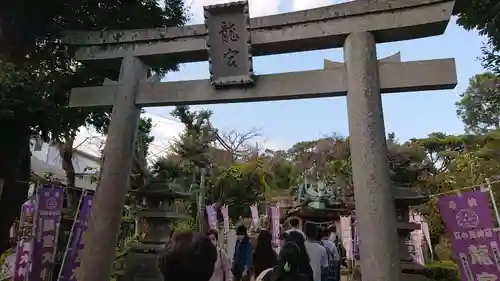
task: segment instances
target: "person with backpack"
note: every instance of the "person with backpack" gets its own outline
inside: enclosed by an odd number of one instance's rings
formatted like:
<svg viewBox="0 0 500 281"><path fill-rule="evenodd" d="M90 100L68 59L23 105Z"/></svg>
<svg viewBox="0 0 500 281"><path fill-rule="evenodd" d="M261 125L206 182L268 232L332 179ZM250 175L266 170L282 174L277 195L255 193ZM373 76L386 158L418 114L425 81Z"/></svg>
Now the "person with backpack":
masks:
<svg viewBox="0 0 500 281"><path fill-rule="evenodd" d="M336 247L337 250L340 258L340 262L337 266L336 275L337 273L337 280L340 280L340 270L341 266L347 267L347 253L344 246L343 245L340 235L337 234L336 229L337 231L335 224L331 225L329 229L330 233L329 238L328 240L332 241Z"/></svg>
<svg viewBox="0 0 500 281"><path fill-rule="evenodd" d="M327 269L323 272L323 276L322 280L331 281L340 281L338 273L340 272L340 256L336 246L333 242L329 240L330 233L329 228L323 227L320 231L319 243L324 246L327 252L328 256L328 263L329 265Z"/></svg>

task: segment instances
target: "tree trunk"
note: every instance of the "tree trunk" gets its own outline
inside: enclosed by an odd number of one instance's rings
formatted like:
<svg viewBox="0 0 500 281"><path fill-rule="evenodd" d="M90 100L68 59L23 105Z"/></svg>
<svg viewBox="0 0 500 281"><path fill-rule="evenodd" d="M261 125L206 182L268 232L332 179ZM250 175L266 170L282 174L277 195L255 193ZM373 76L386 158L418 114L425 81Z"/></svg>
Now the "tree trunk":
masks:
<svg viewBox="0 0 500 281"><path fill-rule="evenodd" d="M74 136L67 136L64 143L60 142L57 143L57 147L59 152L59 154L62 160L62 169L65 171L67 180L67 185L73 187L75 186L76 176L74 166L72 161L73 157L73 152Z"/></svg>
<svg viewBox="0 0 500 281"><path fill-rule="evenodd" d="M22 204L27 200L29 185L31 168L30 166L31 162L30 143L29 144L30 136L28 129L24 134L16 135L10 135L8 140L0 141L1 148L0 155L0 176L3 180L3 191L0 200L0 254L9 248L9 237L10 229L14 222L19 216Z"/></svg>
<svg viewBox="0 0 500 281"><path fill-rule="evenodd" d="M56 145L57 148L62 161L62 168L65 172L66 176L66 180L67 186L71 187L75 187L76 175L73 163L73 154L74 136L68 133L65 137L64 143L62 142L57 142ZM79 198L78 193L73 190L68 189L66 193L67 197L67 207L70 208L77 205Z"/></svg>

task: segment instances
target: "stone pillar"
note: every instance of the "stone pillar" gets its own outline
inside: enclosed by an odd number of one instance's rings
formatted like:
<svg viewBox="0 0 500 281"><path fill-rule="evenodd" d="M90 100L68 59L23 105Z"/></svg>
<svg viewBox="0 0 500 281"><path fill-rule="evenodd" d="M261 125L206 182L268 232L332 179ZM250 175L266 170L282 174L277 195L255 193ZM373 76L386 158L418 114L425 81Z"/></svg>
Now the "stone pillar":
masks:
<svg viewBox="0 0 500 281"><path fill-rule="evenodd" d="M376 45L373 35L367 32L357 32L349 35L346 39L344 47L344 57L347 70L348 88L347 101L349 125L349 139L352 162L356 212L360 242L361 272L364 281L400 281L400 265L397 242L398 238L396 226L395 209L390 187L390 178L388 160L388 156L380 91L380 85L376 52Z"/></svg>
<svg viewBox="0 0 500 281"><path fill-rule="evenodd" d="M115 249L126 196L129 189L131 166L133 158L136 134L141 111L135 104L135 98L137 93L139 82L147 76L148 68L138 57L125 57L122 61L119 80L109 127L104 153L104 158L101 175L93 204L89 225L86 231L84 241L85 245L78 280L83 281L109 281L112 271L112 266L115 256Z"/></svg>

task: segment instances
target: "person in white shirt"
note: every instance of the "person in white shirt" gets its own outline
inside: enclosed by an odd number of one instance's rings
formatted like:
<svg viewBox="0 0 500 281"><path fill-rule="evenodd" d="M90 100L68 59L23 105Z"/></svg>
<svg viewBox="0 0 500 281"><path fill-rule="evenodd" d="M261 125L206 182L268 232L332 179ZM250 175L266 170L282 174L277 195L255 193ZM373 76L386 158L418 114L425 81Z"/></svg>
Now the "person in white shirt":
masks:
<svg viewBox="0 0 500 281"><path fill-rule="evenodd" d="M321 281L322 272L327 269L329 265L328 260L328 255L326 249L319 242L319 228L314 224L310 223L305 225L305 233L307 237L305 244L306 250L308 254L310 259L310 263L313 273L314 281Z"/></svg>
<svg viewBox="0 0 500 281"><path fill-rule="evenodd" d="M340 262L341 258L339 253L337 247L333 241L329 240L330 234L330 230L326 228L325 228L321 230L321 242L322 242L324 246L328 248L332 254L333 261Z"/></svg>
<svg viewBox="0 0 500 281"><path fill-rule="evenodd" d="M299 224L299 220L296 218L291 218L289 221L291 228L286 231L288 233L295 231L301 233L306 239L306 236L302 230L300 228Z"/></svg>
<svg viewBox="0 0 500 281"><path fill-rule="evenodd" d="M342 243L341 236L336 233L336 227L334 224L329 227L328 231L330 232L328 240L334 245L339 257L339 261L336 265L335 274L336 272L336 280L340 280L340 271L341 265L343 265L347 267L347 259L345 255L345 250Z"/></svg>
<svg viewBox="0 0 500 281"><path fill-rule="evenodd" d="M340 266L341 256L335 243L329 240L330 232L329 228L325 227L321 229L320 237L321 235L321 243L327 250L329 257L329 267L330 271L325 272L327 280L336 281L340 281Z"/></svg>

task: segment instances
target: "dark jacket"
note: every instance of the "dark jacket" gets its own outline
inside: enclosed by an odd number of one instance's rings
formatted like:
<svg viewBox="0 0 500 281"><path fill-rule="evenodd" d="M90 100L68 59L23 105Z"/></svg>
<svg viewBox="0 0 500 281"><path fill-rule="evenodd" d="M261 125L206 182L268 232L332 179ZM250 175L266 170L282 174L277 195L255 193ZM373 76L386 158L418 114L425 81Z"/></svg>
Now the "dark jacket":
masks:
<svg viewBox="0 0 500 281"><path fill-rule="evenodd" d="M306 275L302 273L295 274L288 276L279 276L275 273L276 267L272 269L274 270L269 271L263 276L262 281L311 281L311 279ZM258 277L257 275L256 278Z"/></svg>
<svg viewBox="0 0 500 281"><path fill-rule="evenodd" d="M306 276L308 281L314 281L314 277L312 268L309 263L305 264L301 264L299 267L299 272L305 276Z"/></svg>
<svg viewBox="0 0 500 281"><path fill-rule="evenodd" d="M245 268L251 269L252 265L252 252L253 254L252 246L250 242L250 238L248 236L244 236L242 240L237 240L234 253L232 271L233 275L237 276L241 276Z"/></svg>
<svg viewBox="0 0 500 281"><path fill-rule="evenodd" d="M267 253L259 253L255 251L254 250L253 257L253 271L255 276L257 276L263 271L269 268L271 268L277 265L278 261L277 253L272 249L268 249L270 250L265 252Z"/></svg>

